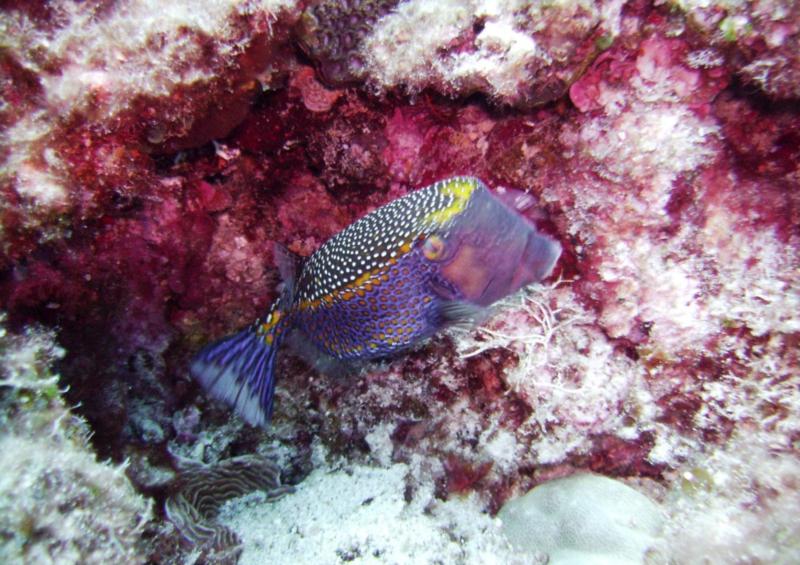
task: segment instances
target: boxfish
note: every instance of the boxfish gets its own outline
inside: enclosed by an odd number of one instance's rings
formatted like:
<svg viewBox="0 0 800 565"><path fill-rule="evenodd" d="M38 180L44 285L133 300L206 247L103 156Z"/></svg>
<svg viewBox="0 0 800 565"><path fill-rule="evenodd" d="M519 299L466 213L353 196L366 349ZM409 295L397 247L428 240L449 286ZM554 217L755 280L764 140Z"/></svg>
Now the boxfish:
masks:
<svg viewBox="0 0 800 565"><path fill-rule="evenodd" d="M271 418L275 386L275 369L278 349L290 334L320 356L346 362L390 357L423 341L448 325L475 323L492 303L550 275L562 251L559 242L537 230L536 226L520 213L534 199L520 190L493 194L482 181L471 177L454 177L411 192L377 209L346 227L305 260L276 244L275 257L283 281L281 292L266 315L245 329L202 348L191 362L190 372L210 395L223 401L252 426L265 426Z"/></svg>

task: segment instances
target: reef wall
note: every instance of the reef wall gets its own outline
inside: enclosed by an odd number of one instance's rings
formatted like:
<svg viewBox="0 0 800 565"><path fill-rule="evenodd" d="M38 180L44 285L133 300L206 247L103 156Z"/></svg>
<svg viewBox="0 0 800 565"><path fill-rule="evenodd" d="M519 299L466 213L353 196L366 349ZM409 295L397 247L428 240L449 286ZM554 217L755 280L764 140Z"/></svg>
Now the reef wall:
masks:
<svg viewBox="0 0 800 565"><path fill-rule="evenodd" d="M722 0L527 2L520 0L299 2L275 0L172 2L143 0L4 2L0 11L0 306L14 335L46 326L66 353L57 363L60 390L91 430L91 445L100 457L127 463L126 474L138 491L162 504L175 476L174 455L206 461L267 450L282 467L284 482L298 483L325 459L403 471L408 500L425 491L433 502L469 497L477 510L495 513L506 500L542 482L584 469L627 480L662 504L669 518L665 538L692 545L692 556L669 550L678 562L698 562L704 554L730 562L791 562L797 555L800 405L800 6L788 0ZM255 320L273 301L279 281L272 241L305 255L361 215L411 190L448 176L465 174L531 193L539 203L528 215L565 250L553 278L508 300L481 329L448 331L400 358L371 366L357 378L323 376L289 353L281 358L274 423L268 431L248 428L200 392L185 368L198 346ZM166 562L183 554L161 518L149 525L150 560ZM15 388L1 380L3 399Z"/></svg>

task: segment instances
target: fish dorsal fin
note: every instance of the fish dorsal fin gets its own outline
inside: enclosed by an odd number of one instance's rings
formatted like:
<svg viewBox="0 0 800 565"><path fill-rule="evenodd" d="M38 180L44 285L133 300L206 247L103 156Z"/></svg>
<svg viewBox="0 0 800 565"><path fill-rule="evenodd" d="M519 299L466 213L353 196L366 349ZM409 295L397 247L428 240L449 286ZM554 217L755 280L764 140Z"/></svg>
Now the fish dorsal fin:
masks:
<svg viewBox="0 0 800 565"><path fill-rule="evenodd" d="M536 199L532 195L520 190L502 187L498 187L495 193L498 199L511 208L519 212L522 212L530 208L536 203Z"/></svg>
<svg viewBox="0 0 800 565"><path fill-rule="evenodd" d="M279 270L281 279L286 287L294 288L299 274L302 268L305 259L301 256L291 251L281 243L273 242L273 251L275 262Z"/></svg>

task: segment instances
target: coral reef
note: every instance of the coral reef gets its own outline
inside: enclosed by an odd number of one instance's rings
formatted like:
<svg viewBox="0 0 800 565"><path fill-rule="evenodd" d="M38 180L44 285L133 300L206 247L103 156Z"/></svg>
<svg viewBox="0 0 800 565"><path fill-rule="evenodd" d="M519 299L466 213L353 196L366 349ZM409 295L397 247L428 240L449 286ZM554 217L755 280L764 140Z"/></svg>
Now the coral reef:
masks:
<svg viewBox="0 0 800 565"><path fill-rule="evenodd" d="M4 252L19 259L35 244L29 238L58 237L58 231L69 230L72 216L86 222L107 215L111 210L137 206L136 201L158 193L154 156L194 147L228 134L248 113L249 106L260 89L279 81L282 42L276 36L288 33L280 22L282 15L293 10L292 3L207 1L202 10L182 3L163 11L157 2L126 2L112 7L100 2L83 3L64 0L39 11L25 9L25 3L4 10L0 28L4 40L3 63L4 101L2 112L3 167L4 227L8 237ZM53 215L60 215L63 222L53 222ZM150 17L155 10L162 16Z"/></svg>
<svg viewBox="0 0 800 565"><path fill-rule="evenodd" d="M143 562L146 551L142 538L145 524L150 517L150 503L136 492L125 474L124 466L115 466L97 461L88 441L90 432L84 421L69 410L65 404L52 365L65 353L56 343L52 332L31 329L21 335L9 334L0 318L0 390L0 540L0 557L4 563L76 563Z"/></svg>
<svg viewBox="0 0 800 565"><path fill-rule="evenodd" d="M796 3L788 1L749 1L742 2L679 0L673 3L686 14L686 26L700 34L708 46L694 57L697 65L705 65L711 60L726 59L731 67L743 80L756 86L769 95L781 99L797 99L800 94L800 10Z"/></svg>
<svg viewBox="0 0 800 565"><path fill-rule="evenodd" d="M396 10L380 20L363 41L361 50L370 84L379 89L401 87L411 92L418 92L429 87L451 94L485 93L500 103L524 107L542 104L560 98L600 52L614 42L620 31L622 2L615 0L567 2L526 2L514 0L499 2L478 0L467 2L451 0L434 5L423 0L410 0L399 5Z"/></svg>
<svg viewBox="0 0 800 565"><path fill-rule="evenodd" d="M386 15L398 4L400 0L355 0L351 2L341 2L333 0L312 2L304 11L297 25L295 32L300 46L316 64L320 74L328 84L341 85L356 82L363 78L365 53L370 47L361 45L375 26L376 22Z"/></svg>
<svg viewBox="0 0 800 565"><path fill-rule="evenodd" d="M243 560L259 561L258 544L277 544L291 561L298 536L271 526L329 488L353 486L346 507L294 519L310 539L323 540L332 560L400 558L402 548L378 530L372 540L357 538L355 524L379 521L429 530L430 550L472 563L503 545L489 515L537 485L585 470L615 478L655 499L665 511L664 554L677 561L797 562L797 505L800 312L800 95L798 7L784 0L527 2L522 0L451 2L298 2L270 0L184 2L60 0L52 3L6 2L0 10L0 300L10 331L3 338L3 548L60 561L114 560L174 563L192 552L178 547L179 533L159 516L145 548L139 527L148 509L129 483L160 506L174 491L173 454L209 464L248 454L269 455L282 480L298 490L272 505L252 494L221 509L220 516L244 543ZM201 345L250 323L267 309L279 286L273 241L305 256L358 217L418 187L455 175L477 175L492 189L524 189L537 204L524 213L565 248L553 278L500 304L480 328L454 328L407 353L340 376L323 374L286 350L280 359L274 424L267 430L249 428L202 394L186 373L189 358ZM5 495L25 482L49 500L39 508ZM101 544L86 545L75 528L79 523L104 533ZM48 521L31 540L31 517ZM353 530L336 522L352 510ZM256 514L269 532L247 526Z"/></svg>

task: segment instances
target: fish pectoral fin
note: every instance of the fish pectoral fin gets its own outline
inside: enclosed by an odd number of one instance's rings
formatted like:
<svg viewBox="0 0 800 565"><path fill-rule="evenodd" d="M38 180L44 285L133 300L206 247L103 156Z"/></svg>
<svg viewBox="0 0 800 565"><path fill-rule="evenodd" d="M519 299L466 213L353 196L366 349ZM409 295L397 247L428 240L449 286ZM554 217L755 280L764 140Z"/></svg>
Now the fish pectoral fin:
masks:
<svg viewBox="0 0 800 565"><path fill-rule="evenodd" d="M478 325L484 321L488 316L489 309L465 301L453 300L442 302L438 310L440 320L443 325L450 325L473 326Z"/></svg>
<svg viewBox="0 0 800 565"><path fill-rule="evenodd" d="M452 283L441 277L434 277L429 282L429 289L435 296L435 313L430 321L434 327L439 327L455 325L472 326L482 323L488 316L489 309L462 299L459 291Z"/></svg>
<svg viewBox="0 0 800 565"><path fill-rule="evenodd" d="M437 277L431 279L429 282L429 290L441 300L448 302L458 300L458 294L456 289L443 278Z"/></svg>

